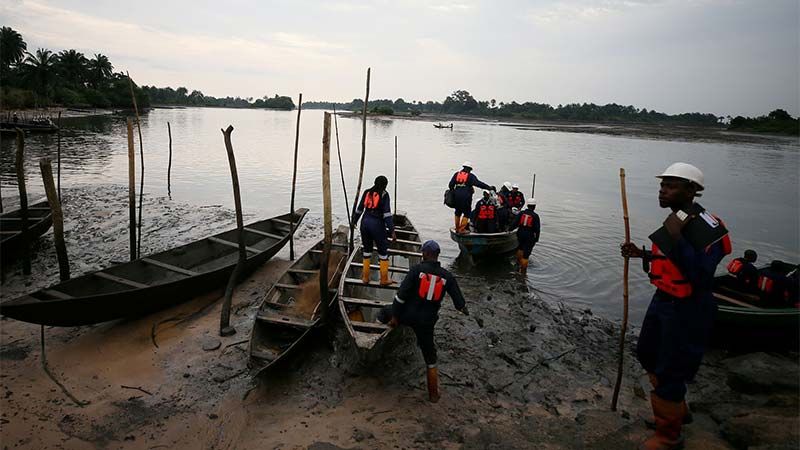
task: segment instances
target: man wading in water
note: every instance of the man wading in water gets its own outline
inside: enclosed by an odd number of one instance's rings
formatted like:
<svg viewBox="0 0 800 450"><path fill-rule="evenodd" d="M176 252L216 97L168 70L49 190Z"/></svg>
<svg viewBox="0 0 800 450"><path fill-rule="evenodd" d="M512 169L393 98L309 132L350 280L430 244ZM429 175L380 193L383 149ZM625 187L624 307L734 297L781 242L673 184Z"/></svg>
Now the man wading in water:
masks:
<svg viewBox="0 0 800 450"><path fill-rule="evenodd" d="M662 226L649 237L653 243L651 252L632 243L622 244L622 255L635 258L643 258L643 266L651 281L657 288L645 316L637 345L637 357L649 376L654 389L651 393L651 403L655 421L655 434L645 441L640 448L653 450L682 448L684 439L680 432L682 425L690 421L685 400L686 382L693 379L699 368L713 324L717 308L712 295L713 280L717 266L723 257L731 252L730 240L726 229L720 220L707 212L693 200L704 188L703 173L697 168L687 163L675 163L658 176L661 180L658 198L660 206L673 210Z"/></svg>

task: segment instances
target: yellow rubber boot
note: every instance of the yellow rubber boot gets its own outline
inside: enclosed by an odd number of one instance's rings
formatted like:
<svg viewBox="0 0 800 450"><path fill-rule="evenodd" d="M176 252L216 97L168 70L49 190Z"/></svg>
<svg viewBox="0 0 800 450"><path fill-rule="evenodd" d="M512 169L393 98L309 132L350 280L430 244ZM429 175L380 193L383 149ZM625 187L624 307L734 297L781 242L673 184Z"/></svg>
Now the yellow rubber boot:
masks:
<svg viewBox="0 0 800 450"><path fill-rule="evenodd" d="M521 261L520 268L520 272L522 275L526 275L529 262L529 260L524 258Z"/></svg>
<svg viewBox="0 0 800 450"><path fill-rule="evenodd" d="M433 367L427 367L427 384L430 402L435 403L440 399L439 391L438 374L438 370L435 366Z"/></svg>
<svg viewBox="0 0 800 450"><path fill-rule="evenodd" d="M384 286L390 285L394 283L389 277L389 261L381 259L380 262L380 284Z"/></svg>
<svg viewBox="0 0 800 450"><path fill-rule="evenodd" d="M363 260L362 273L362 282L366 284L368 284L370 280L370 272L371 258L364 258Z"/></svg>
<svg viewBox="0 0 800 450"><path fill-rule="evenodd" d="M518 249L516 252L516 258L518 263L518 267L520 267L522 266L523 256L523 251Z"/></svg>
<svg viewBox="0 0 800 450"><path fill-rule="evenodd" d="M465 216L461 218L461 231L459 231L463 234L465 234L469 233L469 218Z"/></svg>
<svg viewBox="0 0 800 450"><path fill-rule="evenodd" d="M454 216L454 229L457 234L461 232L461 220L460 216Z"/></svg>

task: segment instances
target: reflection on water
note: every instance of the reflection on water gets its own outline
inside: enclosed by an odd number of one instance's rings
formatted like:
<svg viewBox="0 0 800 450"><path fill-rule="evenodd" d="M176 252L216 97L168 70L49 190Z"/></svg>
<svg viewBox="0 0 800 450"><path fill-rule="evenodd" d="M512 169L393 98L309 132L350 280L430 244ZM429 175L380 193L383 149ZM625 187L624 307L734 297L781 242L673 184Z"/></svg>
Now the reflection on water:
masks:
<svg viewBox="0 0 800 450"><path fill-rule="evenodd" d="M387 174L393 190L394 137L398 135L399 161L398 209L407 211L425 239L437 239L443 247L442 261L461 275L492 280L514 277L513 256L493 264L467 268L455 263L458 247L448 238L453 212L442 204L442 194L450 177L464 159L472 161L479 179L498 186L504 181L518 182L529 195L532 175L537 174L536 194L542 221L542 239L533 251L527 282L547 299L562 300L615 318L620 316L622 265L618 247L623 238L618 169L626 167L633 241L641 244L666 216L656 202L657 180L652 177L674 161L692 162L705 172L707 189L701 203L723 218L731 231L735 254L754 247L762 260L800 260L799 147L797 141L767 145L661 141L587 134L539 131L479 122L455 122L454 129L438 129L423 121L381 119L369 121L364 188L379 174ZM231 123L235 128L233 136L245 213L266 217L287 211L289 206L296 112L192 108L154 111L141 119L146 160L145 195L167 196L166 177L168 153L167 120L171 124L173 140L172 197L177 202L233 207L229 171L221 130ZM112 116L66 120L62 136L62 182L65 187L81 184L127 184L127 144L124 118ZM296 205L311 208L310 215L321 215L321 157L322 111L305 111L302 118ZM351 201L355 189L361 141L361 120L343 117L338 120L343 162ZM26 167L30 192L42 193L37 159L48 156L55 160L56 136L32 135L26 140ZM652 290L636 262L632 263L631 308L634 321L642 316ZM0 144L0 176L5 197L16 191L13 168L14 140L3 135ZM343 224L347 210L337 176L333 177L334 213Z"/></svg>

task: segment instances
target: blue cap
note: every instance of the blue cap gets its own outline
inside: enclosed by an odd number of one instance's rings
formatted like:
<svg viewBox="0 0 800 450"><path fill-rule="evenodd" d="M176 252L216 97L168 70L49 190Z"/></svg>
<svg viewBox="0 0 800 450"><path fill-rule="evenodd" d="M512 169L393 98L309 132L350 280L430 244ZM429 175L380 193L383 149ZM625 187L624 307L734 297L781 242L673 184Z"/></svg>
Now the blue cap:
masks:
<svg viewBox="0 0 800 450"><path fill-rule="evenodd" d="M422 246L421 250L423 253L427 252L432 253L436 253L436 254L440 253L440 247L438 243L436 241L432 240L427 240L429 241L424 242Z"/></svg>

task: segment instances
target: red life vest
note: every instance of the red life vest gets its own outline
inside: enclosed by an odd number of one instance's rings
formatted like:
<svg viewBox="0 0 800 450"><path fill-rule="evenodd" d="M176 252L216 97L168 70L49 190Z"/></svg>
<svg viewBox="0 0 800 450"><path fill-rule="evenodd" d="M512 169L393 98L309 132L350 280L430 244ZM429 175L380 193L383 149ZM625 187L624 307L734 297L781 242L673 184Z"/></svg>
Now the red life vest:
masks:
<svg viewBox="0 0 800 450"><path fill-rule="evenodd" d="M652 248L652 260L650 264L650 270L648 275L651 283L655 285L658 289L678 298L688 298L692 293L692 288L690 283L683 275L680 270L671 260L661 253L657 245L653 243Z"/></svg>
<svg viewBox="0 0 800 450"><path fill-rule="evenodd" d="M534 223L534 217L531 215L526 213L522 213L520 216L519 226L524 227L533 227Z"/></svg>
<svg viewBox="0 0 800 450"><path fill-rule="evenodd" d="M516 192L512 191L509 195L509 202L510 206L515 207L521 208L523 205L523 196L520 192Z"/></svg>
<svg viewBox="0 0 800 450"><path fill-rule="evenodd" d="M737 258L733 260L727 265L727 269L730 274L735 275L736 275L743 269L744 265L740 259L738 258Z"/></svg>
<svg viewBox="0 0 800 450"><path fill-rule="evenodd" d="M463 171L459 171L456 175L456 184L461 185L466 185L467 182L469 177L469 172Z"/></svg>
<svg viewBox="0 0 800 450"><path fill-rule="evenodd" d="M366 192L364 197L364 201L363 205L365 209L377 209L379 205L380 199L380 194L376 192Z"/></svg>
<svg viewBox="0 0 800 450"><path fill-rule="evenodd" d="M479 207L478 218L483 220L488 219L495 219L495 207L492 205L484 204Z"/></svg>
<svg viewBox="0 0 800 450"><path fill-rule="evenodd" d="M427 273L420 272L419 277L419 287L418 291L419 297L425 300L437 302L441 301L445 292L444 288L447 281L440 276Z"/></svg>
<svg viewBox="0 0 800 450"><path fill-rule="evenodd" d="M774 280L770 278L763 275L759 275L757 286L760 291L768 294L772 292L774 288Z"/></svg>

